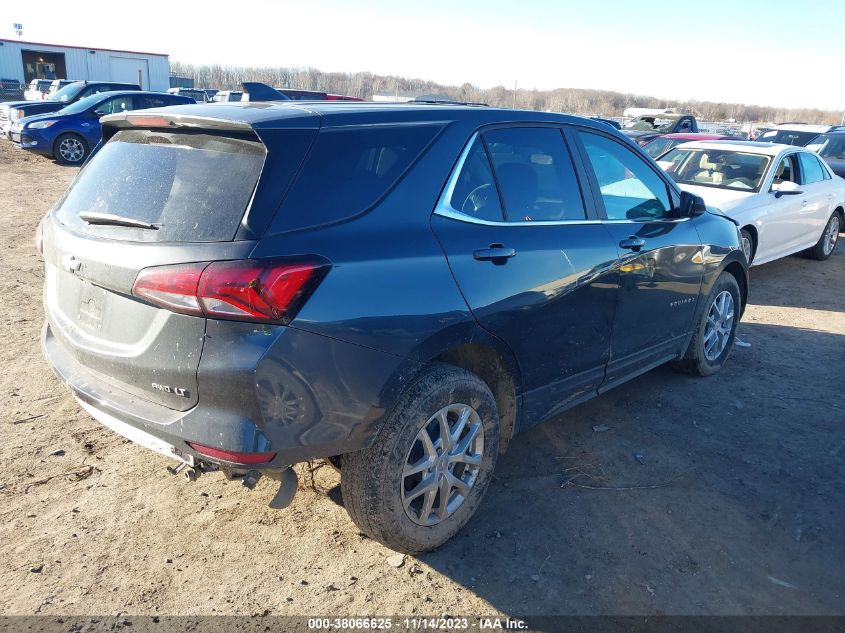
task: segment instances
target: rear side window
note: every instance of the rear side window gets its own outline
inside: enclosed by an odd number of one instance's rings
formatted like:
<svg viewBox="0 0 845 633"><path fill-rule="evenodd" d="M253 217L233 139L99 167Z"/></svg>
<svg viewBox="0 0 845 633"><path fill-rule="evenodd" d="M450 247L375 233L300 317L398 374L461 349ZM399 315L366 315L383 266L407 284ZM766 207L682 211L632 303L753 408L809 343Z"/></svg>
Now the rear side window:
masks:
<svg viewBox="0 0 845 633"><path fill-rule="evenodd" d="M366 211L388 192L436 135L441 127L432 125L361 127L325 130L318 134L313 147L271 227L271 232L282 232L316 226L349 218Z"/></svg>
<svg viewBox="0 0 845 633"><path fill-rule="evenodd" d="M825 180L826 172L815 156L805 153L800 153L799 158L802 174L802 184L807 185Z"/></svg>
<svg viewBox="0 0 845 633"><path fill-rule="evenodd" d="M176 133L147 130L121 130L99 150L82 171L56 212L59 221L80 233L130 241L171 242L204 242L233 240L261 172L265 157L265 147L257 140L199 133ZM112 215L155 225L156 229L146 229L90 223L79 216L92 213Z"/></svg>
<svg viewBox="0 0 845 633"><path fill-rule="evenodd" d="M494 130L484 134L493 164L508 221L552 221L585 219L585 210L573 164L559 129L538 127L534 128L511 128Z"/></svg>
<svg viewBox="0 0 845 633"><path fill-rule="evenodd" d="M187 103L186 99L180 98L178 95L173 97L157 95L145 95L139 96L135 95L134 98L135 109L144 109L177 105L182 105ZM183 95L186 93L179 93Z"/></svg>

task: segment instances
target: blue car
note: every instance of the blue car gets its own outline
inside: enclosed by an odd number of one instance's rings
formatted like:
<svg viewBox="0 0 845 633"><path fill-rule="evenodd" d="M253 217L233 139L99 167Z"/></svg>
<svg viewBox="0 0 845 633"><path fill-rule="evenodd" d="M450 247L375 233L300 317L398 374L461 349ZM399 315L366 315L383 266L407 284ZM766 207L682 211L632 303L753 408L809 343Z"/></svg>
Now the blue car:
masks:
<svg viewBox="0 0 845 633"><path fill-rule="evenodd" d="M163 106L192 104L196 101L189 97L165 93L134 91L112 91L97 94L84 98L56 112L26 117L13 123L11 129L11 141L21 148L54 157L60 164L81 165L101 139L100 117L104 115Z"/></svg>

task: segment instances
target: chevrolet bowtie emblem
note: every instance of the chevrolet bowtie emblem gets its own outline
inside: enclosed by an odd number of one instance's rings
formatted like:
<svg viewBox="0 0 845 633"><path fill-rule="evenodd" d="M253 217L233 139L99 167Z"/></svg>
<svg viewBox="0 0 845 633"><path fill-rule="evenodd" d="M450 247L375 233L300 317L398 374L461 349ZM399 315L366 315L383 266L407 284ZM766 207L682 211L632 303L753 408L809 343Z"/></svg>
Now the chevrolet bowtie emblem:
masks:
<svg viewBox="0 0 845 633"><path fill-rule="evenodd" d="M61 262L63 267L70 272L75 273L79 271L82 265L82 262L78 260L72 255L63 255Z"/></svg>

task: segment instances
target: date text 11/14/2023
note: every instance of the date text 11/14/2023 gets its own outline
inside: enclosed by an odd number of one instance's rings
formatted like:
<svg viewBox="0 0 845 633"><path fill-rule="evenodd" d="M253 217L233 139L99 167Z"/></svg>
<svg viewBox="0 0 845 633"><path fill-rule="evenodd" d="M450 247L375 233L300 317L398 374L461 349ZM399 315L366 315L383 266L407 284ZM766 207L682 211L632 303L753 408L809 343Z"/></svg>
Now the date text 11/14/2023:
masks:
<svg viewBox="0 0 845 633"><path fill-rule="evenodd" d="M308 628L314 630L389 630L393 629L422 631L429 630L433 631L464 630L486 630L521 631L529 629L524 620L496 617L479 617L474 619L459 617L447 617L379 617L323 618L308 618Z"/></svg>

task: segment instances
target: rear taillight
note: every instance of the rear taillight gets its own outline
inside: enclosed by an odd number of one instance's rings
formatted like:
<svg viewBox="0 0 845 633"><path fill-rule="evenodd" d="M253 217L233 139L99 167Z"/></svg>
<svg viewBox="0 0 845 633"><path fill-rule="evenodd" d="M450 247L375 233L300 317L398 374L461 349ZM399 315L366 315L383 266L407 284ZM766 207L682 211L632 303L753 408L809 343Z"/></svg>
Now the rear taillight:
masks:
<svg viewBox="0 0 845 633"><path fill-rule="evenodd" d="M322 258L310 257L305 259L287 260L248 260L194 263L181 265L154 267L142 270L134 282L132 294L161 307L184 314L234 320L269 322L283 324L290 322L329 270L329 263Z"/></svg>
<svg viewBox="0 0 845 633"><path fill-rule="evenodd" d="M261 452L257 453L228 451L207 446L200 444L188 442L190 446L202 455L227 462L246 465L259 464L270 462L276 456L276 452Z"/></svg>

